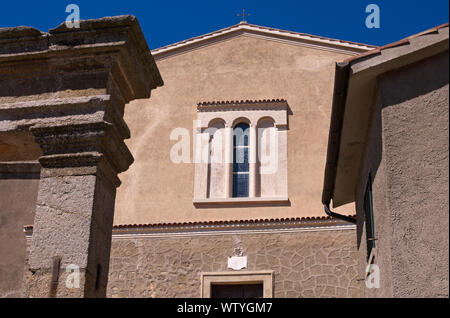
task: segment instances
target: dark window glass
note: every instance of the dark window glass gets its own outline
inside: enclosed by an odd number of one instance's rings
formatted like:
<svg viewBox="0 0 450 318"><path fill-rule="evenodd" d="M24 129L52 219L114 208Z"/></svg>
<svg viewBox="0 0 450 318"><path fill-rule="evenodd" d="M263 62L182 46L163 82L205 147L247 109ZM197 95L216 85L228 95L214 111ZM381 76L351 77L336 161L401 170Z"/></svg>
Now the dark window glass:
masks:
<svg viewBox="0 0 450 318"><path fill-rule="evenodd" d="M234 129L233 139L233 143L235 147L248 146L249 144L249 125L245 123L241 123L241 124L236 125Z"/></svg>
<svg viewBox="0 0 450 318"><path fill-rule="evenodd" d="M249 193L249 186L248 188L249 182L249 174L234 173L233 176L233 197L248 197Z"/></svg>
<svg viewBox="0 0 450 318"><path fill-rule="evenodd" d="M370 254L373 248L375 248L374 222L373 208L372 187L372 182L370 174L368 180L366 187L364 201L364 209L366 229L366 234L367 256L367 260L369 260Z"/></svg>
<svg viewBox="0 0 450 318"><path fill-rule="evenodd" d="M232 197L248 197L249 193L249 162L248 158L249 154L249 124L242 123L237 125L234 129L233 140L233 186Z"/></svg>
<svg viewBox="0 0 450 318"><path fill-rule="evenodd" d="M237 285L211 285L211 297L214 298L263 298L263 284L241 284Z"/></svg>
<svg viewBox="0 0 450 318"><path fill-rule="evenodd" d="M249 170L248 152L249 148L247 147L240 147L238 148L234 148L233 155L233 172L248 172Z"/></svg>

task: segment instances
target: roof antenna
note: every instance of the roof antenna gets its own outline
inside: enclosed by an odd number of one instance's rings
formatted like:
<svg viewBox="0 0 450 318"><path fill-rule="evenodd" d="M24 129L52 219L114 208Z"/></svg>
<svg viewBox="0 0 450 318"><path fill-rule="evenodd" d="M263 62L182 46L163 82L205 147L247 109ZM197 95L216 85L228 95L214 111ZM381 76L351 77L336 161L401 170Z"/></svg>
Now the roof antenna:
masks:
<svg viewBox="0 0 450 318"><path fill-rule="evenodd" d="M242 21L239 23L247 23L247 21L245 19L246 15L247 17L250 16L250 14L246 13L245 12L245 8L244 10L243 8L242 13L238 13L237 16L242 16Z"/></svg>

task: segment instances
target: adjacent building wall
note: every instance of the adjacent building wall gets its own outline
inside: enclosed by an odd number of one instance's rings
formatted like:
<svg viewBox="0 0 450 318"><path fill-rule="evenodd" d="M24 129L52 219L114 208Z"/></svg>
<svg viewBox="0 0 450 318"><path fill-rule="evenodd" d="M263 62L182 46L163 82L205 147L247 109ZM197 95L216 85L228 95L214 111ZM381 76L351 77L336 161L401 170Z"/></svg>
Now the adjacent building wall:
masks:
<svg viewBox="0 0 450 318"><path fill-rule="evenodd" d="M365 162L365 166L358 189L357 208L358 215L360 272L364 272L366 249L362 207L363 203L366 178L369 171L373 174L373 199L375 219L376 255L375 263L380 266L381 284L380 289L365 289L365 296L398 297L448 297L449 293L449 213L448 205L449 185L449 127L449 85L448 68L449 56L447 52L381 76L379 80L379 98L376 104Z"/></svg>
<svg viewBox="0 0 450 318"><path fill-rule="evenodd" d="M172 234L139 238L139 236L123 238L119 235L113 235L108 288L108 297L201 297L201 273L233 271L227 268L227 259L235 253L236 249L248 257L248 268L237 272L273 270L273 297L358 297L361 291L358 283L355 233L355 229L334 230L326 230L282 232L274 230L267 233L248 233L241 231L232 234L186 235L180 236Z"/></svg>
<svg viewBox="0 0 450 318"><path fill-rule="evenodd" d="M38 163L30 165L17 164L11 163L0 163L0 262L0 298L5 297L21 297L23 290L23 282L24 266L26 255L25 249L26 243L24 232L24 225L33 223L35 211L40 174L39 173L40 167Z"/></svg>
<svg viewBox="0 0 450 318"><path fill-rule="evenodd" d="M391 218L387 195L387 182L385 157L383 157L382 123L381 114L382 110L379 96L378 95L372 106L373 110L367 144L362 173L359 182L356 199L357 221L357 232L358 268L358 272L363 276L368 265L365 220L364 203L366 186L369 181L369 174L372 181L373 200L374 222L375 228L374 233L376 239L374 252L375 256L374 262L380 269L380 275L379 288L366 288L365 283L361 282L362 297L392 297L391 248L391 238L392 234L391 223Z"/></svg>

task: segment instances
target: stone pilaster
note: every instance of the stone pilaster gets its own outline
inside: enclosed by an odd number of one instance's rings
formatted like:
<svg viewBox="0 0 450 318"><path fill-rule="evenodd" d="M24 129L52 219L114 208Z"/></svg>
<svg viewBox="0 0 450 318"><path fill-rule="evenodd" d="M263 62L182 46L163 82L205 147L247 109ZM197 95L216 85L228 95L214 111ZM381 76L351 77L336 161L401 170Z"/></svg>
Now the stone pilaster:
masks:
<svg viewBox="0 0 450 318"><path fill-rule="evenodd" d="M0 76L0 140L14 141L16 146L9 156L18 161L31 147L42 167L29 260L29 272L25 273L25 295L35 297L104 297L106 292L116 189L120 184L117 174L125 171L134 159L123 141L131 136L123 117L125 104L137 98L149 98L151 89L162 85L162 80L135 17L123 16L95 20L81 21L80 29L69 29L63 24L46 33L30 28L16 28L0 29ZM25 142L30 140L30 135L36 142L31 146ZM79 277L73 276L79 270Z"/></svg>

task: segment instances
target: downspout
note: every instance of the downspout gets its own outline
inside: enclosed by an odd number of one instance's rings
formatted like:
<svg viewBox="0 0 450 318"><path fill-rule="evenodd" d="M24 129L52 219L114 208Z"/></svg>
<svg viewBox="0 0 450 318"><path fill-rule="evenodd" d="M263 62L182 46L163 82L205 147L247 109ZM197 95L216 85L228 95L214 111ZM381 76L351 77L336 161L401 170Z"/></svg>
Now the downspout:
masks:
<svg viewBox="0 0 450 318"><path fill-rule="evenodd" d="M334 218L337 218L351 223L356 224L356 219L353 217L348 216L336 213L336 212L331 211L329 207L329 203L325 203L327 204L323 204L325 213L330 216Z"/></svg>
<svg viewBox="0 0 450 318"><path fill-rule="evenodd" d="M329 133L324 181L324 184L322 196L322 203L326 214L334 218L337 218L351 223L356 224L356 218L337 213L330 210L330 204L334 191L334 183L335 181L341 136L347 93L348 81L350 73L350 64L347 60L341 63L336 63L332 110Z"/></svg>

